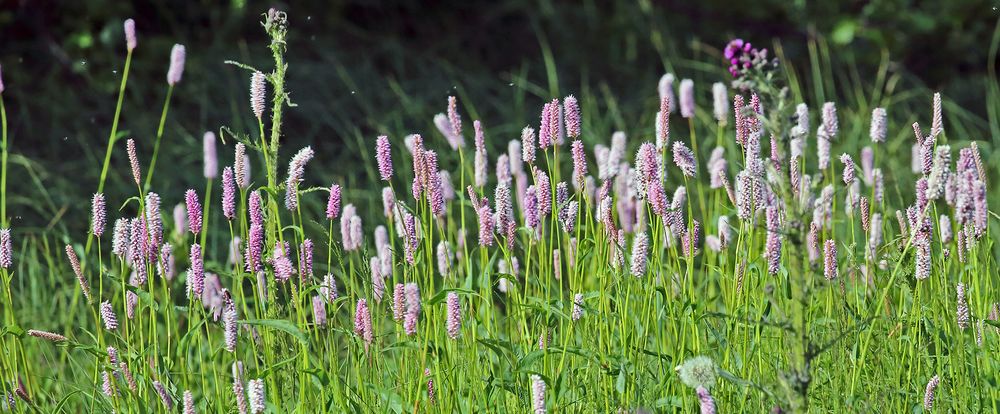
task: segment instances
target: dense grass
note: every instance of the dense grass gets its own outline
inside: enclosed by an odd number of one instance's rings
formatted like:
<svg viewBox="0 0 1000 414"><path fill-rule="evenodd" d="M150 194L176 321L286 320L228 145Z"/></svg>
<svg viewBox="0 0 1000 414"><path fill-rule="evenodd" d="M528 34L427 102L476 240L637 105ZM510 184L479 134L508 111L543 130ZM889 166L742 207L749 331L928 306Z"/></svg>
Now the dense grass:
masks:
<svg viewBox="0 0 1000 414"><path fill-rule="evenodd" d="M774 198L757 201L744 221L724 188L710 188L710 152L724 147L729 182L757 156L737 142L731 103L724 123L714 118L708 85L729 80L717 60L673 61L662 55L667 69L695 80L697 106L692 117L670 116L670 140L694 149L698 166L692 177L675 167L672 145L655 149L657 161L643 186L662 186L671 201L683 185L687 195L661 215L635 196L627 175L608 177L610 199L644 211L635 229L612 239L610 228L628 228L629 208L612 208L610 222L597 215L601 182L594 148L620 129L628 135L622 161L637 168L636 151L643 142L656 142L655 116L660 104L653 84L623 106L603 81L564 92L557 74L564 70L544 45L546 77L542 83L513 73L508 91L485 103L466 99L468 84L454 89L467 145L455 151L427 115L446 110L444 98L430 105L400 90L391 109L357 97L365 122L389 137L394 175L381 183L374 140L344 116L321 115L345 141L341 157L363 159L364 170L347 171L321 153L305 166L304 182L288 181L288 159L300 149L281 146L283 111L337 111L337 107L292 108L284 98L284 27L272 16L267 27L274 64L255 64L267 74L268 110L258 119L242 99L236 119L217 130L220 165L232 165L234 143L242 142L251 154L252 184L236 192L236 219L224 218L219 177L192 188L203 206L204 230L194 235L171 216L171 205L184 202L184 189L164 184L160 208L148 214L149 193L182 172L161 162L151 171L157 134L138 139L139 183L125 162L125 138L111 124L107 151L116 162L98 164L129 193L107 193L108 225L103 236L53 231L14 232L14 265L4 270L3 391L22 390L17 410L154 412L166 409L152 384L162 382L176 407L189 390L199 412L235 412L232 365L243 362L243 380L262 378L269 411L522 412L531 408L533 381L545 382L544 408L554 412L610 412L618 410L693 411L700 405L694 389L683 383L674 368L701 354L714 360L715 385L707 387L720 411L910 411L922 409L926 382L939 375L935 410L994 411L1000 408L996 355L1000 337L987 319L998 300L995 234L985 227L966 248L942 236L939 215L948 215L957 235L954 201L936 200L916 212L932 220L930 278L915 279L922 233L899 228L894 214L916 203L914 184L924 174L910 172L913 121L930 133L933 95L880 64L873 79L861 80L854 66L839 69L824 41L808 42L812 65L801 69L786 64L756 90L763 99L760 182ZM594 185L576 192L570 184L567 203L554 203L535 230L524 226L526 207L515 201L516 233L480 233L475 198L497 211L497 158L527 123L541 133L536 116L540 104L575 91L582 113L582 141ZM176 278L163 278L156 267L159 257L126 260L110 252L114 219L149 215L162 218L164 240L173 246ZM998 129L995 117L984 120L944 98L943 131L933 143L952 147L952 171L960 149L977 140L983 162L975 177L996 181L993 141ZM873 244L858 207L848 210L838 154L850 154L859 164L863 147L871 145L886 185L880 203L871 185L859 184L859 194L881 218L882 239ZM250 241L252 192L262 196L263 257L272 258L280 240L290 243L287 257L298 273L285 283L277 280L281 264L266 263L262 280L246 270L242 258L231 262L227 246L235 235ZM422 135L425 149L436 151L439 168L449 171L455 194L436 218L430 192L412 195L413 156L402 138L413 131ZM206 268L230 293L240 329L235 352L226 350L223 319L213 311L227 307L223 293L186 296L191 245L201 246ZM571 136L562 145L536 150L535 171L525 166L521 179L558 199L557 183L572 181ZM837 278L824 278L824 256L809 260L809 228L815 206L803 192L818 198L825 185L833 189L829 222L817 232L820 249L828 239L836 246ZM810 102L812 123L799 171L811 176L812 186L796 194L789 174L794 103ZM342 204L355 204L364 236L358 249L349 248L350 222L324 214L330 182L343 186ZM839 131L832 140L830 167L818 169L816 133L823 102L837 100ZM417 283L421 308L410 336L390 306L396 285ZM472 120L482 119L488 178L476 185ZM402 203L390 207L390 216L412 217L420 235L395 236L402 222L381 215L383 185ZM75 281L64 246L79 254L94 297L88 301ZM888 109L887 141L873 144L868 137L873 108ZM318 325L313 308L326 274L333 275L340 297L318 300L329 320ZM358 304L363 298L370 310L373 330L370 343L354 331ZM718 217L727 216L733 229L728 246L715 252L705 240L719 233ZM449 292L457 295L462 325L454 339L447 330ZM391 256L391 275L373 279L369 259ZM556 216L573 200L580 209L569 233ZM764 253L769 239L782 239L778 267L772 270ZM958 325L958 283L964 284L970 325ZM106 330L98 306L107 300L121 326ZM437 257L439 241L445 241L457 257L443 271ZM1000 107L996 78L986 84L988 114ZM113 345L138 385L132 391L122 365L110 363L107 347ZM197 139L166 143L178 152L203 153ZM51 342L25 334L29 328L57 332L69 340ZM112 398L101 392L104 373L119 372ZM694 230L700 222L700 245L683 247L681 234ZM298 258L305 238L315 245L311 267ZM377 225L386 225L389 249L378 249L374 234ZM130 294L138 299L134 318L125 317ZM43 185L39 184L38 205L52 204ZM634 246L648 238L648 263ZM384 299L376 299L374 280L385 284ZM149 273L144 284L132 278L136 269ZM288 192L301 203L287 210ZM997 205L997 191L989 189L989 205ZM87 212L87 200L72 207ZM773 141L778 162L770 160ZM145 109L163 115L159 105ZM767 225L769 213L781 218Z"/></svg>

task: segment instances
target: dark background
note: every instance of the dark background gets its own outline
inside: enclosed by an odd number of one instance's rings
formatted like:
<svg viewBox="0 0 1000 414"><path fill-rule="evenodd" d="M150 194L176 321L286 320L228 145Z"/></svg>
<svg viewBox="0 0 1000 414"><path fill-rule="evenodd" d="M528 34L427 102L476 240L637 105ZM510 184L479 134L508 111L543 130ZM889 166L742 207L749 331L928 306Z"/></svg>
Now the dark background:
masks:
<svg viewBox="0 0 1000 414"><path fill-rule="evenodd" d="M434 133L431 116L444 110L447 95L459 95L470 127L472 117L482 118L500 147L527 123L534 123L542 100L574 93L592 97L592 110L614 112L621 129L655 107L656 81L667 70L694 79L700 91L727 77L720 50L731 37L740 37L773 50L778 44L803 84L809 85L810 44L821 45L838 68L826 73L837 87L817 97L813 87L803 87L810 106L846 97L841 87L869 82L884 59L905 86L939 90L972 119L986 120L987 53L998 22L997 1L719 1L465 1L461 2L389 1L272 2L172 1L129 2L96 0L63 3L24 0L0 2L0 52L11 137L11 178L7 188L13 225L22 231L56 229L58 234L81 233L100 171L125 56L122 21L134 17L140 42L133 59L120 130L138 141L144 165L148 161L166 87L165 77L172 43L187 45L187 66L172 103L154 187L164 198L165 209L178 201L185 187L201 188L201 134L224 125L239 131L255 130L247 101L248 73L223 61L231 58L270 71L272 64L260 21L268 6L289 12L288 87L297 106L287 112L282 161L304 144L317 150L317 166L309 167L316 186L337 179L351 189L373 181L366 140L384 132L398 138L410 132ZM108 200L119 200L132 193L122 139L118 141L109 178ZM231 163L232 141L220 146L221 163ZM984 137L988 128L983 121L972 123ZM919 97L922 107L930 104L925 95Z"/></svg>

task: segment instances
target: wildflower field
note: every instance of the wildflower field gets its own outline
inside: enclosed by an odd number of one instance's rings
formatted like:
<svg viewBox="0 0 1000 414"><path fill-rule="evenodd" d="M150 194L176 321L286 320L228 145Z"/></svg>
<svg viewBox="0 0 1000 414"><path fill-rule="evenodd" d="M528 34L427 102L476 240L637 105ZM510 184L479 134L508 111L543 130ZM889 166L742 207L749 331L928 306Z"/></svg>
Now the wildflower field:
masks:
<svg viewBox="0 0 1000 414"><path fill-rule="evenodd" d="M843 100L807 101L801 77L821 78L822 67L794 68L782 62L780 50L735 38L703 64L720 68L714 81L696 85L685 73L668 73L639 94L649 107L624 117L604 92L589 90L549 96L542 87L526 97L527 124L488 116L460 94L442 94L433 119L400 118L379 130L364 132L356 166L339 165L312 148L286 146L283 119L298 108L286 83L288 35L296 20L273 8L260 16L269 43L247 45L269 51L272 61L229 61L248 86L236 111L256 123L222 122L185 150L201 158L204 183L181 191L159 191L178 167L157 160L166 146L188 145L164 136L174 95L184 94L185 44L170 49L162 106L144 108L160 116L155 134L126 134L118 127L131 83L162 81L130 70L133 61L160 59L168 50L147 51L133 19L124 21L119 35L124 57L113 122L97 126L108 135L98 182L78 182L94 195L69 207L90 214L86 230L60 237L18 231L7 199L33 196L7 192L9 153L33 139L8 133L5 85L0 71L0 113L3 117L0 253L0 409L16 412L392 413L915 412L1000 412L1000 273L996 226L1000 89L994 65L986 86L988 119L981 119L932 90L897 91L899 79L880 66L877 77L839 93ZM1000 43L1000 25L988 45L993 63ZM105 190L112 178L127 182L128 192ZM350 181L322 181L330 170Z"/></svg>

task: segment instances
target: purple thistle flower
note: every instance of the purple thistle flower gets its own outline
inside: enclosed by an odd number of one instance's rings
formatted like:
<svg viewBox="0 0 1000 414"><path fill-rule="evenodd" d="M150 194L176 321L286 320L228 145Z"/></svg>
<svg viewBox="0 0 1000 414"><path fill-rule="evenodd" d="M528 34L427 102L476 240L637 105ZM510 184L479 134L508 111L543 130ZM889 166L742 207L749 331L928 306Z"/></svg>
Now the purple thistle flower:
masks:
<svg viewBox="0 0 1000 414"><path fill-rule="evenodd" d="M355 316L355 333L364 340L366 349L370 346L373 340L373 336L370 313L366 300L362 298L357 301Z"/></svg>
<svg viewBox="0 0 1000 414"><path fill-rule="evenodd" d="M224 339L225 347L228 352L235 352L236 348L238 335L237 318L237 313L234 307L227 307L223 312Z"/></svg>
<svg viewBox="0 0 1000 414"><path fill-rule="evenodd" d="M379 171L382 181L389 181L393 174L393 169L391 157L391 150L388 138L385 134L377 137L376 144L376 157Z"/></svg>
<svg viewBox="0 0 1000 414"><path fill-rule="evenodd" d="M192 189L188 189L185 194L185 201L189 228L190 232L197 235L202 231L202 210L200 202L199 202L197 193Z"/></svg>
<svg viewBox="0 0 1000 414"><path fill-rule="evenodd" d="M925 410L929 411L933 409L933 407L935 396L935 392L939 384L940 380L939 376L935 374L929 381L926 386L923 406Z"/></svg>
<svg viewBox="0 0 1000 414"><path fill-rule="evenodd" d="M300 253L299 262L300 270L299 274L301 283L305 283L307 279L312 277L313 273L313 242L309 239L304 239L300 246Z"/></svg>
<svg viewBox="0 0 1000 414"><path fill-rule="evenodd" d="M108 300L101 303L100 312L102 319L104 325L107 330L112 331L118 329L118 321L111 304Z"/></svg>
<svg viewBox="0 0 1000 414"><path fill-rule="evenodd" d="M419 289L416 283L411 282L406 284L404 288L405 296L405 304L406 310L404 316L404 328L407 335L411 336L416 334L416 325L421 311L420 294Z"/></svg>
<svg viewBox="0 0 1000 414"><path fill-rule="evenodd" d="M563 99L563 105L565 116L565 123L566 135L571 138L579 138L581 133L581 126L580 111L577 100L573 95L571 95Z"/></svg>
<svg viewBox="0 0 1000 414"><path fill-rule="evenodd" d="M201 246L196 243L191 245L189 258L190 262L190 266L187 275L187 293L189 298L200 298L204 292L204 267Z"/></svg>
<svg viewBox="0 0 1000 414"><path fill-rule="evenodd" d="M683 118L691 118L694 116L695 106L695 102L693 86L693 81L689 79L683 79L680 83L679 89L680 101L680 111Z"/></svg>
<svg viewBox="0 0 1000 414"><path fill-rule="evenodd" d="M884 143L887 135L887 116L885 108L875 108L872 112L872 118L870 128L870 137L873 143Z"/></svg>
<svg viewBox="0 0 1000 414"><path fill-rule="evenodd" d="M534 414L546 414L545 402L546 384L539 375L531 375L532 406Z"/></svg>
<svg viewBox="0 0 1000 414"><path fill-rule="evenodd" d="M448 336L452 339L457 339L461 331L461 322L462 318L459 297L455 292L449 292L446 297L447 308L446 327Z"/></svg>
<svg viewBox="0 0 1000 414"><path fill-rule="evenodd" d="M289 211L295 211L298 207L298 186L303 181L304 175L304 169L306 165L314 156L314 151L308 146L299 151L293 157L289 164L285 190L286 188L285 205Z"/></svg>
<svg viewBox="0 0 1000 414"><path fill-rule="evenodd" d="M964 283L958 283L957 288L957 312L956 310L957 323L960 329L966 329L969 325L970 316L965 294L966 289Z"/></svg>
<svg viewBox="0 0 1000 414"><path fill-rule="evenodd" d="M341 203L341 187L336 184L332 184L329 190L329 195L326 210L326 217L330 220L335 220L340 213Z"/></svg>
<svg viewBox="0 0 1000 414"><path fill-rule="evenodd" d="M254 114L259 121L262 119L265 107L266 91L266 79L264 74L259 71L255 71L251 76L250 89L250 105Z"/></svg>
<svg viewBox="0 0 1000 414"><path fill-rule="evenodd" d="M449 141L453 150L457 150L459 148L464 146L464 139L462 135L462 123L460 115L457 110L457 99L453 96L448 96L448 119L451 129L451 135Z"/></svg>
<svg viewBox="0 0 1000 414"><path fill-rule="evenodd" d="M327 317L325 305L322 296L313 296L312 300L313 314L314 323L318 326L325 326L327 323Z"/></svg>
<svg viewBox="0 0 1000 414"><path fill-rule="evenodd" d="M698 397L700 405L700 414L716 414L716 406L715 402L713 398L707 389L702 386L698 386L696 389L696 393Z"/></svg>
<svg viewBox="0 0 1000 414"><path fill-rule="evenodd" d="M173 411L174 403L165 386L159 381L153 381L153 386L160 398L163 404L167 411Z"/></svg>
<svg viewBox="0 0 1000 414"><path fill-rule="evenodd" d="M849 154L844 153L840 156L840 160L844 167L842 177L844 183L849 186L854 183L855 179L855 164L853 160Z"/></svg>
<svg viewBox="0 0 1000 414"><path fill-rule="evenodd" d="M82 291L88 302L92 300L91 295L91 290L89 284L85 278L83 272L79 259L75 251L68 243L65 247L66 253L72 269L77 279ZM9 268L11 260L11 242L9 229L3 229L0 233L0 260L0 264L5 268Z"/></svg>
<svg viewBox="0 0 1000 414"><path fill-rule="evenodd" d="M126 143L126 148L133 177L137 185L141 185L141 175L139 163L137 155L136 145L134 140L130 138Z"/></svg>
<svg viewBox="0 0 1000 414"><path fill-rule="evenodd" d="M646 274L648 253L649 247L648 238L645 232L638 232L634 237L631 258L631 274L636 277L640 277Z"/></svg>
<svg viewBox="0 0 1000 414"><path fill-rule="evenodd" d="M206 131L203 136L203 161L204 163L203 174L206 179L215 179L218 175L218 163L216 143L216 137L214 133L210 131Z"/></svg>
<svg viewBox="0 0 1000 414"><path fill-rule="evenodd" d="M135 23L133 19L129 18L130 19L125 20L123 25L126 42L127 50L128 52L132 52L137 46L137 38L136 34ZM0 92L2 92L2 86L0 86Z"/></svg>
<svg viewBox="0 0 1000 414"><path fill-rule="evenodd" d="M101 193L94 193L92 200L92 231L95 236L101 237L106 226L106 205L104 195Z"/></svg>
<svg viewBox="0 0 1000 414"><path fill-rule="evenodd" d="M235 207L236 189L233 172L232 168L228 166L224 168L222 176L222 208L224 216L229 220L233 220L235 217Z"/></svg>
<svg viewBox="0 0 1000 414"><path fill-rule="evenodd" d="M180 82L182 77L185 65L186 53L185 46L179 44L175 44L172 49L171 52L169 69L167 75L167 81L169 85L173 86Z"/></svg>

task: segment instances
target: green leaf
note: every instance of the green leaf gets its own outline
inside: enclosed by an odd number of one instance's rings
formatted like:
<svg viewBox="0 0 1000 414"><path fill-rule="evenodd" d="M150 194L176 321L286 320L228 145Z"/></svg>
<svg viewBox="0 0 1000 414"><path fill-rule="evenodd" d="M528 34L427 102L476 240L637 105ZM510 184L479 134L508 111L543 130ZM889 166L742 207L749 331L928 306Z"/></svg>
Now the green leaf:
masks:
<svg viewBox="0 0 1000 414"><path fill-rule="evenodd" d="M427 302L428 305L435 305L443 301L449 292L456 292L474 296L481 296L478 293L470 289L458 288L448 288L442 290L436 294L430 299Z"/></svg>
<svg viewBox="0 0 1000 414"><path fill-rule="evenodd" d="M264 319L253 319L251 320L246 320L238 321L242 324L262 326L272 328L286 332L294 337L303 345L308 345L308 340L305 334L297 327L288 320Z"/></svg>

